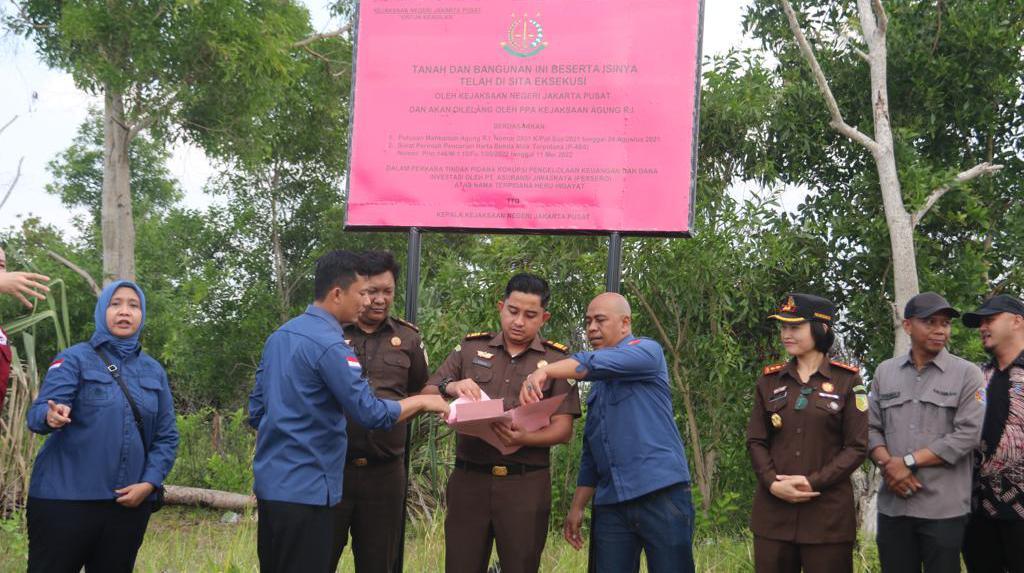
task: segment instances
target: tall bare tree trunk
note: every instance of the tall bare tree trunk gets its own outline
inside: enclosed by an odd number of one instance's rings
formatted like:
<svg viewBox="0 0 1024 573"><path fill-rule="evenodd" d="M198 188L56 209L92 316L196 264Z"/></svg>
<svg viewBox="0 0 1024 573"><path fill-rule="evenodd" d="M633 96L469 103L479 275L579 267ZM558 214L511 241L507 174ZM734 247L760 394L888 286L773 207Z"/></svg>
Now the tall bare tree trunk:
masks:
<svg viewBox="0 0 1024 573"><path fill-rule="evenodd" d="M113 280L122 279L135 280L135 234L130 184L129 146L131 138L131 130L125 120L123 94L106 87L105 92L104 121L104 164L101 206L101 223L103 250L103 283L107 284Z"/></svg>
<svg viewBox="0 0 1024 573"><path fill-rule="evenodd" d="M271 218L272 265L276 289L278 294L279 318L283 323L289 319L290 300L290 292L287 285L286 268L280 233L280 227L276 194L278 177L275 171L270 191Z"/></svg>
<svg viewBox="0 0 1024 573"><path fill-rule="evenodd" d="M805 35L789 0L779 0L801 51L811 70L831 116L830 126L837 132L868 150L875 161L890 240L894 286L892 304L894 356L904 355L910 351L910 340L902 328L903 309L910 298L918 293L920 288L916 259L914 229L928 211L952 186L944 185L932 191L922 207L914 213L909 212L902 195L895 155L895 148L890 118L887 85L887 37L888 17L881 0L857 0L860 25L868 52L852 48L869 65L874 134L870 136L845 122L827 80ZM881 475L872 465L867 471L855 475L854 480L857 493L858 521L864 529L873 530ZM984 162L958 174L954 182L961 183L1000 171L1002 166Z"/></svg>

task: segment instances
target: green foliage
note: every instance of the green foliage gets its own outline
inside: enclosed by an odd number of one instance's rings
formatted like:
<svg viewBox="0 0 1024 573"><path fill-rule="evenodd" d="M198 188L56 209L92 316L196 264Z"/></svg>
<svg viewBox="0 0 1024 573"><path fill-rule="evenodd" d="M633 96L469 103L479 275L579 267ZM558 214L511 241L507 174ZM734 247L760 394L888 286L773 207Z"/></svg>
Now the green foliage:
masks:
<svg viewBox="0 0 1024 573"><path fill-rule="evenodd" d="M166 483L241 493L251 493L253 483L252 462L255 445L255 433L247 426L245 410L239 409L225 416L208 408L192 413L178 415L177 422L180 438L177 461Z"/></svg>

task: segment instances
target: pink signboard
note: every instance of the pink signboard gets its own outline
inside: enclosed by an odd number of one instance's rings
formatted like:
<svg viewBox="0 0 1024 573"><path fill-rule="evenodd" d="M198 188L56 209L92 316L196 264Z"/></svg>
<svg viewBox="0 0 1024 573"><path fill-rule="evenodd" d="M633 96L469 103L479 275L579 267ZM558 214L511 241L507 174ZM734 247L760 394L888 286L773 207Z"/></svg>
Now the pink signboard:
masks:
<svg viewBox="0 0 1024 573"><path fill-rule="evenodd" d="M617 232L664 235L689 234L692 215L699 91L701 0L362 0L359 5L346 226L352 228L417 227L427 229L574 232Z"/></svg>

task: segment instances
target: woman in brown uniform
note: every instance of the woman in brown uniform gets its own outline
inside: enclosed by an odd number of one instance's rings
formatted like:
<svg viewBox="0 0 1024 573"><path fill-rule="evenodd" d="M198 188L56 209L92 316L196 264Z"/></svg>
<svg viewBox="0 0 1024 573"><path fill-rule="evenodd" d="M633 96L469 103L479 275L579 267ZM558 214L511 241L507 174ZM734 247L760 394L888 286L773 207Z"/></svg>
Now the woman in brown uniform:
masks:
<svg viewBox="0 0 1024 573"><path fill-rule="evenodd" d="M748 427L747 447L759 484L754 498L751 525L754 536L755 569L759 572L852 572L852 552L856 534L855 510L850 475L865 460L868 440L867 393L856 368L830 359L828 355L835 338L832 327L835 310L832 301L812 295L792 293L770 319L779 321L781 340L791 360L766 367L757 382L753 409Z"/></svg>

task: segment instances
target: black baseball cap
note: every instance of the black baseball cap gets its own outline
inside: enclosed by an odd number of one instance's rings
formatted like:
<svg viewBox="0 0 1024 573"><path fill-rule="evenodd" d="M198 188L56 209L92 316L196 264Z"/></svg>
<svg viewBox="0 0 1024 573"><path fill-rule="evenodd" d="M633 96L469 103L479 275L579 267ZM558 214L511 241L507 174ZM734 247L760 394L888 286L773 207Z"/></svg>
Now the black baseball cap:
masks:
<svg viewBox="0 0 1024 573"><path fill-rule="evenodd" d="M1005 294L1001 294L992 297L985 301L980 308L973 312L965 313L962 319L964 325L970 328L978 328L981 324L983 318L989 316L1005 312L1016 314L1024 316L1024 304L1018 299L1012 296Z"/></svg>
<svg viewBox="0 0 1024 573"><path fill-rule="evenodd" d="M962 314L953 307L948 302L945 298L938 294L933 292L925 292L914 296L907 302L904 312L904 318L908 319L913 318L927 318L941 312L948 312L953 317L958 317Z"/></svg>
<svg viewBox="0 0 1024 573"><path fill-rule="evenodd" d="M818 296L800 293L789 293L776 313L767 318L788 323L800 323L812 320L831 324L835 314L835 306L832 301Z"/></svg>

